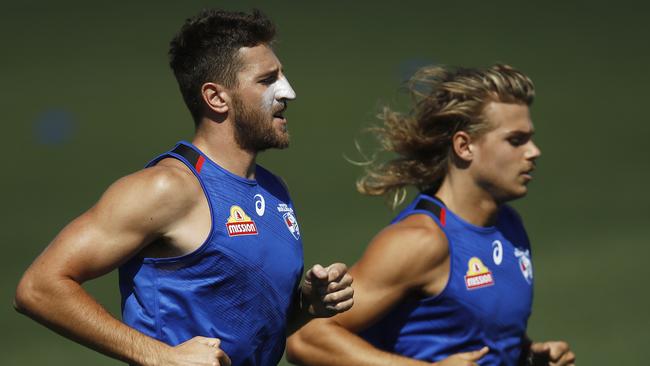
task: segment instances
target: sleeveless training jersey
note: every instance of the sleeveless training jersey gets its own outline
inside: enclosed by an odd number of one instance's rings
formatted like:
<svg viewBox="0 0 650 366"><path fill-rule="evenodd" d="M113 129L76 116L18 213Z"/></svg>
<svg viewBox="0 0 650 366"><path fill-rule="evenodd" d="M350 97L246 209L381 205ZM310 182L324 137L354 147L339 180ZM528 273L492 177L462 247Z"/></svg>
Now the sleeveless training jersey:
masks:
<svg viewBox="0 0 650 366"><path fill-rule="evenodd" d="M439 295L426 298L406 298L381 320L360 334L378 348L412 358L432 362L441 360L455 353L477 350L486 345L491 351L477 362L481 365L517 365L525 339L527 321L531 312L533 289L533 276L529 242L519 217L511 207L504 206L500 209L495 227L479 227L466 222L445 207L442 202L425 194L421 194L395 218L394 223L414 214L427 214L441 227L448 240L450 260L450 271L448 283ZM403 243L406 251L409 243Z"/></svg>
<svg viewBox="0 0 650 366"><path fill-rule="evenodd" d="M284 349L286 323L292 300L296 294L303 268L303 256L300 232L290 197L279 179L260 166L256 166L256 180L245 179L224 170L188 142L180 142L174 149L154 159L147 167L169 157L182 161L197 177L208 200L212 222L211 232L205 242L192 253L178 257L157 259L134 257L120 268L120 284L123 318L125 323L147 335L173 346L196 336L221 338L221 347L230 357L233 365L276 365L282 357Z"/></svg>

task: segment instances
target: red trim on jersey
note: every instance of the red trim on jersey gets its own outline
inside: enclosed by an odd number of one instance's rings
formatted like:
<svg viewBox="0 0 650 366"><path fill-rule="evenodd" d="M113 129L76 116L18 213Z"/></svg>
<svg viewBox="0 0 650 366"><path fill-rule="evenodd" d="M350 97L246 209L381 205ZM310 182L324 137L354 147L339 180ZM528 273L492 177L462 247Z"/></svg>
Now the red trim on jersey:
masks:
<svg viewBox="0 0 650 366"><path fill-rule="evenodd" d="M195 169L196 169L199 174L201 170L204 163L205 159L202 155L200 155L195 165Z"/></svg>
<svg viewBox="0 0 650 366"><path fill-rule="evenodd" d="M440 221L442 225L442 226L446 226L446 209L443 207L441 207L440 216Z"/></svg>

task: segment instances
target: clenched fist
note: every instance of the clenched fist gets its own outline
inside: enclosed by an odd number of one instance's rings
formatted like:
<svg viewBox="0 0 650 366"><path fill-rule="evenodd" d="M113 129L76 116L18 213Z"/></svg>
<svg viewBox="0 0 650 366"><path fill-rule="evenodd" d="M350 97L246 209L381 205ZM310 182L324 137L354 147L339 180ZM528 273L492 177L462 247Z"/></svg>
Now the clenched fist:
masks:
<svg viewBox="0 0 650 366"><path fill-rule="evenodd" d="M534 366L575 366L575 362L576 358L574 353L571 350L567 342L561 341L549 341L545 342L535 342L530 345L530 351L532 360L531 365Z"/></svg>
<svg viewBox="0 0 650 366"><path fill-rule="evenodd" d="M340 263L334 263L327 267L317 264L307 271L302 287L302 305L313 317L330 317L336 314L349 310L352 306L354 301L353 298L352 279L351 275L347 273L347 265Z"/></svg>
<svg viewBox="0 0 650 366"><path fill-rule="evenodd" d="M227 354L220 348L220 340L216 338L210 338L197 336L187 341L172 348L170 359L163 364L169 365L196 366L231 366L231 361Z"/></svg>

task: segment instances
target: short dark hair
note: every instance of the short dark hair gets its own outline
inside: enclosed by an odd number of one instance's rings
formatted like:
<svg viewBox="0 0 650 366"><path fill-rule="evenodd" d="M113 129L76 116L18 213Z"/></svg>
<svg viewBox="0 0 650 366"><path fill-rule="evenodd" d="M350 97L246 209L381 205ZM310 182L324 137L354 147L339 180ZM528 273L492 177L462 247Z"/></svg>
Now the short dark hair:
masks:
<svg viewBox="0 0 650 366"><path fill-rule="evenodd" d="M195 16L186 20L183 26L170 43L169 55L170 59L170 64L178 83L184 100L197 126L203 114L203 107L200 87L206 82L211 81L222 84L227 87L236 86L237 81L236 75L241 65L236 52L243 47L253 47L260 44L269 44L273 41L276 32L274 24L263 13L256 9L249 14L242 12L231 12L213 9L205 9Z"/></svg>

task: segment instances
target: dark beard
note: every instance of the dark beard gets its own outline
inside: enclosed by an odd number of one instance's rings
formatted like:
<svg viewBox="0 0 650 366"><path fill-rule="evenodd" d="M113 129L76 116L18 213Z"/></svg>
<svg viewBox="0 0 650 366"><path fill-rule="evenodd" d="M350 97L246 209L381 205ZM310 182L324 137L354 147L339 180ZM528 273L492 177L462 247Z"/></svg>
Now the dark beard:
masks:
<svg viewBox="0 0 650 366"><path fill-rule="evenodd" d="M240 98L234 97L233 102L235 117L234 125L235 129L234 137L239 147L245 150L255 152L263 151L270 148L274 148L283 149L289 147L289 138L288 133L280 134L273 128L272 121L267 114L260 109L249 108L241 103Z"/></svg>

